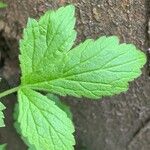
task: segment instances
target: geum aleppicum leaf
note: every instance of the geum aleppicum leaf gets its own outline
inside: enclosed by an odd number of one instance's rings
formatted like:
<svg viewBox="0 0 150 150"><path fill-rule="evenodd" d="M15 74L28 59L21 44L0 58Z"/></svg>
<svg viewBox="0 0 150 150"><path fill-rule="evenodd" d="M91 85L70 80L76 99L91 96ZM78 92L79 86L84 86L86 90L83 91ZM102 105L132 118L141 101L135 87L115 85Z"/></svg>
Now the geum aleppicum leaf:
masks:
<svg viewBox="0 0 150 150"><path fill-rule="evenodd" d="M65 53L69 51L73 44L76 37L76 33L74 29L75 22L74 11L74 7L72 6L66 6L68 7L63 7L56 11L57 12L53 11L52 12L48 11L45 15L41 17L39 21L33 20L35 19L29 19L28 22L27 27L24 31L23 40L20 41L20 48L21 54L20 58L22 73L22 82L24 82L23 80L29 81L33 74L36 75L35 80L39 79L41 75L40 75L42 72L42 76L51 77L49 76L53 74L55 77L59 70L60 71L63 61ZM28 78L28 80L25 79ZM44 73L47 72L46 74Z"/></svg>
<svg viewBox="0 0 150 150"><path fill-rule="evenodd" d="M19 110L18 117L18 121L23 137L27 138L29 144L34 145L35 149L38 150L74 150L73 145L75 145L74 137L73 137L72 133L74 132L74 128L72 123L70 119L67 117L66 113L56 106L54 102L41 94L30 89L25 88L21 88L18 93L19 101L18 112Z"/></svg>
<svg viewBox="0 0 150 150"><path fill-rule="evenodd" d="M0 127L4 127L5 126L4 121L4 115L2 111L6 108L5 107L0 101Z"/></svg>
<svg viewBox="0 0 150 150"><path fill-rule="evenodd" d="M78 97L84 96L90 98L99 98L103 96L108 96L120 93L128 89L128 82L139 76L141 72L140 69L145 63L146 60L144 55L141 51L137 50L135 46L131 44L119 44L118 38L114 36L108 37L104 36L95 41L90 39L69 51L69 50L73 44L75 33L73 29L74 25L74 6L68 6L61 8L55 12L49 12L43 17L38 21L33 20L29 20L28 25L24 32L24 38L21 42L21 54L20 59L22 71L22 85L30 87L34 89L47 91L65 96L66 95L70 95Z"/></svg>
<svg viewBox="0 0 150 150"><path fill-rule="evenodd" d="M73 150L74 141L72 133L74 132L73 126L70 120L67 116L53 101L33 90L40 90L47 91L54 94L65 95L70 95L78 97L99 98L103 96L110 96L127 90L128 86L128 82L139 76L141 72L140 69L145 63L146 59L143 53L135 48L135 46L131 44L119 44L118 38L114 36L108 37L103 36L95 41L91 39L87 40L78 46L70 50L73 45L76 36L76 32L74 30L75 21L74 12L74 7L72 6L62 7L56 11L47 12L39 21L33 19L29 19L27 27L24 31L23 38L20 43L20 48L21 52L20 59L22 74L20 89L18 94L19 98L18 113L18 121L19 131L28 143L38 150L44 149L49 150Z"/></svg>

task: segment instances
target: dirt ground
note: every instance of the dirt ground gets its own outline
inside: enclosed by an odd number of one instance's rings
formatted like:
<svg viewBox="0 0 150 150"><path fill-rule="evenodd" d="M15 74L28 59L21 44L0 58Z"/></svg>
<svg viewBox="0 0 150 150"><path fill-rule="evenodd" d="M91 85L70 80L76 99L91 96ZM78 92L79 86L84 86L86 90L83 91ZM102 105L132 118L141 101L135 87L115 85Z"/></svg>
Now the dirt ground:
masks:
<svg viewBox="0 0 150 150"><path fill-rule="evenodd" d="M20 83L19 79L20 75L20 71L18 59L19 50L18 46L19 40L22 35L23 27L25 27L28 17L38 18L44 12L49 9L55 9L63 5L71 3L76 6L76 16L77 18L76 29L78 33L76 44L88 38L93 38L95 39L103 35L118 35L122 42L133 43L145 52L149 59L149 55L147 51L150 45L149 40L150 37L148 33L148 23L150 15L150 0L4 0L8 5L7 9L0 10L0 75L3 79L0 88L2 90L16 86ZM73 97L61 98L66 103L70 106L73 113L75 126L76 130L75 134L76 138L76 150L150 150L150 74L149 61L143 70L142 76L135 81L131 83L128 92L112 97L106 97L98 101L93 101L85 99L78 99ZM6 128L0 128L0 143L8 142L8 150L26 150L27 148L16 133L13 127L13 120L12 115L14 104L16 101L16 95L11 95L3 99L4 103L7 107L5 114Z"/></svg>

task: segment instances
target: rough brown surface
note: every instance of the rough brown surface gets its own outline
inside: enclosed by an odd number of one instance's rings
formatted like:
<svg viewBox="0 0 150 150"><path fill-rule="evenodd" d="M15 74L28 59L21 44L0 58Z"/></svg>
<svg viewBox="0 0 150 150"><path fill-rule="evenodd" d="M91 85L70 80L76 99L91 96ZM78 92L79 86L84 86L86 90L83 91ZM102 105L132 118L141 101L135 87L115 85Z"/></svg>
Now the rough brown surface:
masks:
<svg viewBox="0 0 150 150"><path fill-rule="evenodd" d="M20 72L18 68L18 41L22 34L22 30L26 23L28 16L38 18L46 9L55 9L62 5L73 3L76 7L77 22L76 27L78 34L77 43L89 38L96 38L102 35L116 35L120 37L121 41L133 43L146 52L149 43L148 40L148 17L149 1L143 0L67 0L5 0L9 6L6 10L0 10L1 19L0 24L0 38L6 46L3 46L1 53L1 74L8 82L10 86L16 86L19 82L19 76ZM82 100L71 97L63 98L72 108L76 130L76 150L150 150L150 87L149 68L147 64L143 70L142 76L137 80L131 83L129 91L125 93L110 98L108 97L98 101L92 101L84 99ZM12 120L11 113L14 102L8 101L6 102L10 109L10 112L7 108L7 128L0 129L0 141L9 143L8 150L24 150L26 148L15 133L14 129L9 125ZM15 99L13 95L12 97L7 97L7 99ZM4 85L1 87L5 87L5 83Z"/></svg>

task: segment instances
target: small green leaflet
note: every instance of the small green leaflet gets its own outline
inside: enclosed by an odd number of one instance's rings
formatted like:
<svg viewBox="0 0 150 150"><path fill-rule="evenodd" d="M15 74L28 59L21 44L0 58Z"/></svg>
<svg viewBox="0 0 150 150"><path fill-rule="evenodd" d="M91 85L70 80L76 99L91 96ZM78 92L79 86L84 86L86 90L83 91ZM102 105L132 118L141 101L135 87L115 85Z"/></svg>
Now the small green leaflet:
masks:
<svg viewBox="0 0 150 150"><path fill-rule="evenodd" d="M29 19L25 30L24 31L23 38L20 42L20 49L21 53L19 57L22 74L20 89L18 93L19 101L17 118L17 123L16 127L24 140L31 149L42 150L40 149L53 150L72 150L75 143L73 136L74 129L71 121L64 111L64 107L60 107L53 96L48 98L33 90L38 90L49 92L53 94L58 94L62 96L69 95L79 97L85 97L94 99L98 99L104 96L109 96L120 93L127 90L129 82L135 79L141 74L141 70L140 70L146 61L145 55L132 44L120 44L118 38L115 36L108 37L104 36L96 40L89 39L75 47L72 49L76 36L76 31L74 30L75 22L74 12L75 10L74 6L70 5L65 7L62 7L56 11L49 11L43 16L38 21L34 19Z"/></svg>
<svg viewBox="0 0 150 150"><path fill-rule="evenodd" d="M4 127L5 126L4 122L3 118L4 120L4 115L2 111L6 108L5 107L0 101L0 127Z"/></svg>
<svg viewBox="0 0 150 150"><path fill-rule="evenodd" d="M53 101L48 99L46 96L41 95L41 94L30 89L24 88L19 90L18 94L19 100L19 109L18 107L19 113L18 122L20 126L21 132L23 136L23 137L27 138L28 142L32 145L34 145L37 150L42 150L40 149L47 150L74 150L73 145L75 145L75 143L74 138L72 134L74 132L74 128L72 123L70 119L67 117L66 113L62 111L59 107L57 107Z"/></svg>
<svg viewBox="0 0 150 150"><path fill-rule="evenodd" d="M1 146L0 144L0 150L6 150L6 146L8 146L6 144L2 144Z"/></svg>
<svg viewBox="0 0 150 150"><path fill-rule="evenodd" d="M6 4L2 2L0 2L0 8L4 8L7 7L7 4Z"/></svg>
<svg viewBox="0 0 150 150"><path fill-rule="evenodd" d="M54 73L54 77L56 77L56 74L61 68L65 54L61 54L69 51L73 44L76 37L76 33L73 28L74 28L75 22L74 12L74 8L73 6L69 6L65 8L63 7L58 10L59 11L53 12L48 12L42 17L40 19L37 23L37 21L33 19L29 19L28 22L27 27L24 31L24 37L22 41L21 39L20 46L21 54L20 58L22 71L22 84L24 79L26 80L26 78L31 78L28 76L35 74L36 78L40 78L41 75L37 73L42 73L42 76L47 76L48 74L52 74L53 71ZM48 71L47 74L45 74L46 69ZM45 68L42 68L44 64Z"/></svg>
<svg viewBox="0 0 150 150"><path fill-rule="evenodd" d="M56 105L67 114L68 118L72 120L72 115L69 107L62 103L58 97L54 95L49 93L49 94L46 95L48 99L56 103L54 104ZM15 105L14 118L15 122L14 125L18 133L21 135L21 134L20 123L19 125L17 118L18 120L19 111L18 107L20 106L17 104ZM26 138L22 136L21 137L22 139L31 150L36 150L36 148L28 142L28 138Z"/></svg>

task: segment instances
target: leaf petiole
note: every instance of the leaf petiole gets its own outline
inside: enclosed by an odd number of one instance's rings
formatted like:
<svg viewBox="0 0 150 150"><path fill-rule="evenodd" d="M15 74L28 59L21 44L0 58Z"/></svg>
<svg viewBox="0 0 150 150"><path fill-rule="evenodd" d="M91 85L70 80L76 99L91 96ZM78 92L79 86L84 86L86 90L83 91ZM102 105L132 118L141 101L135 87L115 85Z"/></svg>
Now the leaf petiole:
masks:
<svg viewBox="0 0 150 150"><path fill-rule="evenodd" d="M20 87L19 86L14 88L13 88L5 91L1 93L0 94L0 98L4 97L15 92L17 92Z"/></svg>

